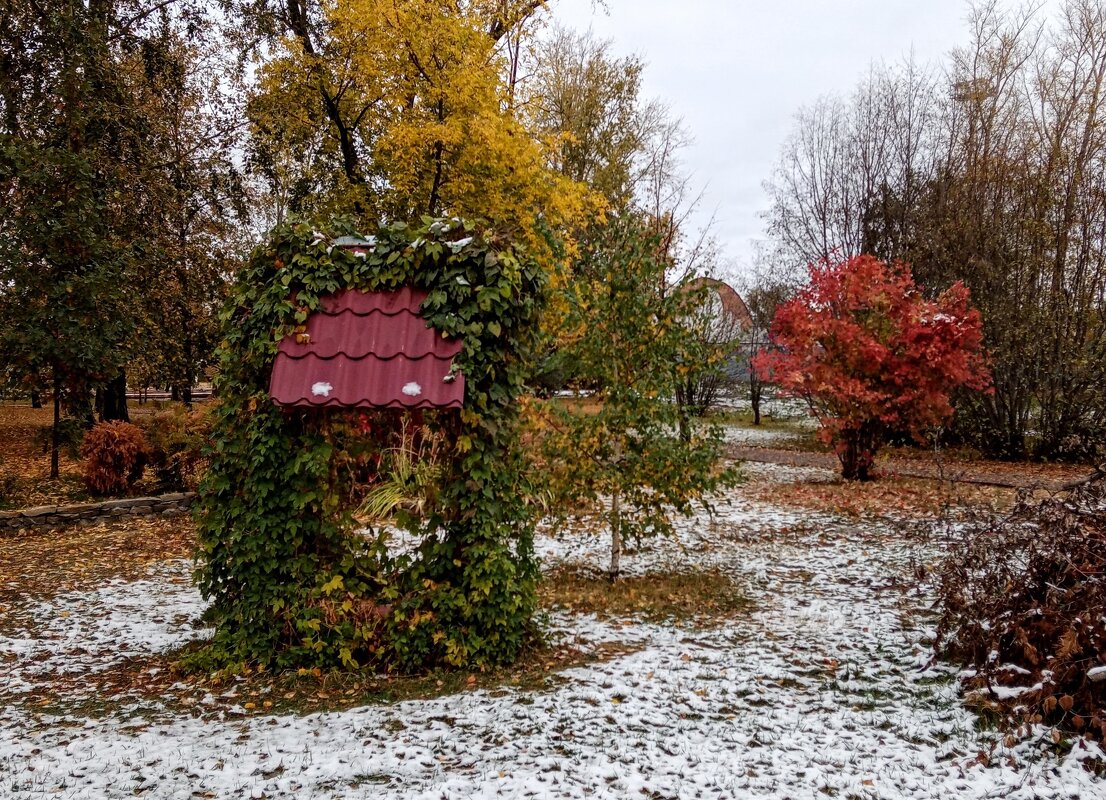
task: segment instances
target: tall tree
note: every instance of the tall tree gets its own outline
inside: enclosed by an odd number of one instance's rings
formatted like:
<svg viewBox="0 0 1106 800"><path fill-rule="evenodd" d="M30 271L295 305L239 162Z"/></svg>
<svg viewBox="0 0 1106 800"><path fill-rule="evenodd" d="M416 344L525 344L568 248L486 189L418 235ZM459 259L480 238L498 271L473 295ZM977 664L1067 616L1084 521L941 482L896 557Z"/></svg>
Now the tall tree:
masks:
<svg viewBox="0 0 1106 800"><path fill-rule="evenodd" d="M618 57L612 53L612 42L596 38L591 32L580 34L565 28L556 28L548 38L535 44L532 71L528 77L526 113L535 129L553 143L552 165L564 175L591 188L601 196L610 210L625 210L638 201L651 158L652 144L667 123L668 113L661 103L642 98L642 81L645 65L640 56Z"/></svg>
<svg viewBox="0 0 1106 800"><path fill-rule="evenodd" d="M887 259L902 258L911 243L911 215L933 174L939 154L940 107L937 78L910 58L897 65L874 65L849 97L829 96L798 112L793 132L784 144L777 167L766 185L773 202L767 219L781 259L796 268L822 259L871 253Z"/></svg>
<svg viewBox="0 0 1106 800"><path fill-rule="evenodd" d="M8 357L9 378L54 391L55 433L50 474L58 475L57 424L64 394L76 403L94 384L114 379L123 365L114 345L125 340L133 327L127 308L125 276L136 253L128 200L135 187L127 166L140 158L136 133L139 128L128 104L126 86L115 66L115 34L131 32L118 27L121 11L114 3L53 0L46 7L20 0L5 0L1 11L4 59L0 63L3 130L0 141L0 279L2 311L8 323L0 336Z"/></svg>
<svg viewBox="0 0 1106 800"><path fill-rule="evenodd" d="M126 367L132 358L172 360L167 351L191 340L197 319L171 319L163 310L205 296L223 277L198 267L196 253L218 253L217 243L199 236L195 225L181 236L169 207L182 208L182 197L203 194L194 184L187 192L181 177L228 143L222 132L209 125L213 82L195 72L201 46L202 10L183 3L146 3L139 0L99 0L95 2L2 0L0 35L0 261L0 305L9 323L0 335L7 354L6 377L33 389L53 388L56 421L64 403L86 414L90 389L103 391L105 417L126 417ZM173 260L185 281L170 282ZM57 474L57 448L52 455L52 473Z"/></svg>
<svg viewBox="0 0 1106 800"><path fill-rule="evenodd" d="M286 20L294 36L281 40L276 57L264 64L258 90L251 101L254 159L286 197L291 211L316 213L351 212L372 224L382 219L416 221L425 215L480 217L494 220L500 227L531 238L537 218L554 228L579 213L580 197L572 182L548 167L548 153L512 108L511 65L503 44L504 35L544 3L484 2L457 4L414 0L358 0L313 11L292 2ZM299 173L288 174L289 164L302 163Z"/></svg>
<svg viewBox="0 0 1106 800"><path fill-rule="evenodd" d="M1093 0L1066 0L1051 19L1042 17L1039 7L1011 11L995 0L975 4L969 17L970 43L953 53L941 84L922 73L875 71L850 100L827 100L801 116L770 187L775 201L769 220L781 262L870 253L911 262L919 282L936 292L962 280L983 314L985 343L993 357L993 392L960 394L957 432L994 457L1092 457L1106 446L1106 317L1103 313L1106 260L1102 219L1106 214L1106 127L1102 107L1106 60L1106 8Z"/></svg>

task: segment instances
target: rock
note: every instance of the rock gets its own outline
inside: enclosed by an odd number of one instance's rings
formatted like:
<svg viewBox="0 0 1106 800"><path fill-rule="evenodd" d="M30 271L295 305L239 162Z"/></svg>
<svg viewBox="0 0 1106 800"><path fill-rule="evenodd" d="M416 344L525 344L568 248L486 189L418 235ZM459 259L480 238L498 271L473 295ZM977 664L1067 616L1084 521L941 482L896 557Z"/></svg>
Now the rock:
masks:
<svg viewBox="0 0 1106 800"><path fill-rule="evenodd" d="M127 509L142 505L152 506L157 500L157 498L147 497L141 497L137 498L131 498L118 500L106 501L101 506L106 509Z"/></svg>
<svg viewBox="0 0 1106 800"><path fill-rule="evenodd" d="M21 515L28 518L45 516L56 513L59 508L55 505L53 506L43 506L25 509L22 510Z"/></svg>

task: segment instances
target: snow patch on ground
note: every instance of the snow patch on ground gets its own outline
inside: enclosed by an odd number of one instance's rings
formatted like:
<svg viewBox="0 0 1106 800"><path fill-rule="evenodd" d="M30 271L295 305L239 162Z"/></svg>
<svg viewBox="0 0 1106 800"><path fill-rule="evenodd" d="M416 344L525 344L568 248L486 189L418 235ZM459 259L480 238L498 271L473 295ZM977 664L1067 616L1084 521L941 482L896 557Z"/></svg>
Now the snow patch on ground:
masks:
<svg viewBox="0 0 1106 800"><path fill-rule="evenodd" d="M0 634L0 664L5 665L0 680L0 696L29 692L48 677L100 672L132 658L157 654L204 635L194 627L206 606L191 580L192 565L184 560L162 563L143 580L129 582L116 580L92 591L67 593L21 608L3 619L8 634Z"/></svg>
<svg viewBox="0 0 1106 800"><path fill-rule="evenodd" d="M723 440L728 443L750 446L785 446L803 438L805 434L789 430L761 427L749 427L729 425L723 428Z"/></svg>
<svg viewBox="0 0 1106 800"><path fill-rule="evenodd" d="M785 398L763 397L761 403L761 412L763 416L768 418L792 420L812 430L817 427L817 422L811 415L809 407L804 401L794 398ZM723 396L718 398L714 405L719 408L725 408L751 413L752 406L747 394L736 396Z"/></svg>
<svg viewBox="0 0 1106 800"><path fill-rule="evenodd" d="M804 798L995 798L1063 800L1104 796L1106 785L1081 769L1080 758L1102 756L1097 747L1079 747L1069 758L1009 762L1000 748L985 768L977 756L997 746L960 704L952 670L926 670L932 633L927 596L903 593L895 579L937 556L932 546L888 527L749 502L738 491L713 514L678 522L676 537L624 558L635 573L684 567L716 567L742 587L757 607L748 616L715 629L600 621L588 616L553 615L555 635L572 641L638 643L639 651L564 672L549 691L503 689L326 714L209 719L178 716L155 721L44 715L14 703L0 711L0 794L13 798L198 797L397 798ZM117 657L155 652L195 636L191 623L202 606L178 564L145 579L38 604L31 613L38 639L4 638L3 651L23 680L34 681L34 664L67 656L94 668ZM607 543L603 537L541 538L537 550L549 564L603 565ZM51 618L68 609L64 623Z"/></svg>

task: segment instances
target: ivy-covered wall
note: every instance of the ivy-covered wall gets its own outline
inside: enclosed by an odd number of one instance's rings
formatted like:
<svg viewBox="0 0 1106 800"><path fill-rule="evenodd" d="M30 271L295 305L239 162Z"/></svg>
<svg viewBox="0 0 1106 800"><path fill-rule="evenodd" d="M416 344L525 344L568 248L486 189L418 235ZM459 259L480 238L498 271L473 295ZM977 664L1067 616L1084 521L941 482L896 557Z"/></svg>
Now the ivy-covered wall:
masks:
<svg viewBox="0 0 1106 800"><path fill-rule="evenodd" d="M532 521L519 444L517 397L522 389L545 290L542 270L509 242L459 220L431 220L418 230L398 224L375 232L375 247L360 256L332 244L338 236L358 234L341 220L326 228L295 221L274 230L241 272L224 315L212 464L201 487L197 516L200 547L198 580L217 630L211 645L194 659L205 668L256 662L273 668L374 666L410 669L443 665L481 667L512 661L530 634L537 571L532 551ZM320 298L344 288L388 291L406 285L428 290L422 316L443 333L465 338L457 366L467 377L464 409L428 413L425 423L445 436L445 473L437 500L424 519L409 521L423 542L414 556L392 557L379 539L360 533L343 501L340 443L333 435L343 412L277 408L267 394L277 343L316 308Z"/></svg>

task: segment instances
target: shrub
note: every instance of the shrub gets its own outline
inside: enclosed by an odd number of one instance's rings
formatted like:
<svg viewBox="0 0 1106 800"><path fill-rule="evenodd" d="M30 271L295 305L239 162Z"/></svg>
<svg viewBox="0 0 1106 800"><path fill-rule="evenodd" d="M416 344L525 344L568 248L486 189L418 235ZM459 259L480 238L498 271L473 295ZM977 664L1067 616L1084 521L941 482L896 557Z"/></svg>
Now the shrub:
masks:
<svg viewBox="0 0 1106 800"><path fill-rule="evenodd" d="M822 441L833 445L846 479L868 480L874 456L892 432L903 431L923 442L926 430L944 424L953 414L948 394L959 386L983 390L991 383L982 348L981 317L970 305L968 290L957 282L934 300L926 300L915 285L907 265L900 263L887 264L867 255L836 263L826 262L810 266L810 283L798 295L778 308L769 332L773 348L756 354L752 364L762 378L775 381L784 395L805 399L820 421Z"/></svg>
<svg viewBox="0 0 1106 800"><path fill-rule="evenodd" d="M80 451L84 463L84 477L87 488L94 493L102 495L126 494L141 477L148 458L149 446L141 429L130 423L115 421L96 424L86 435Z"/></svg>
<svg viewBox="0 0 1106 800"><path fill-rule="evenodd" d="M1094 477L1074 489L1034 504L1025 495L1006 519L973 521L961 529L953 548L937 573L942 616L938 628L937 651L959 659L972 670L964 681L978 705L1007 715L1016 722L1052 725L1106 740L1106 474L1101 467Z"/></svg>
<svg viewBox="0 0 1106 800"><path fill-rule="evenodd" d="M201 477L206 460L204 450L211 436L211 423L208 414L203 410L188 411L182 407L176 406L141 419L140 423L149 444L148 465L152 468L161 488L168 490L195 490Z"/></svg>
<svg viewBox="0 0 1106 800"><path fill-rule="evenodd" d="M378 468L379 479L368 491L358 510L371 524L386 524L400 511L417 517L423 516L435 501L438 488L445 474L445 468L442 462L443 436L432 432L418 431L404 419L401 424L397 443L384 452Z"/></svg>
<svg viewBox="0 0 1106 800"><path fill-rule="evenodd" d="M0 475L0 509L5 509L14 505L17 492L19 485L19 481L17 477L13 475Z"/></svg>

